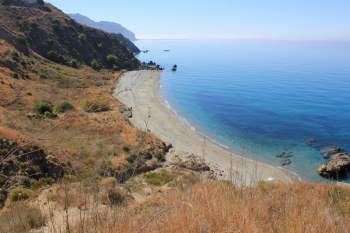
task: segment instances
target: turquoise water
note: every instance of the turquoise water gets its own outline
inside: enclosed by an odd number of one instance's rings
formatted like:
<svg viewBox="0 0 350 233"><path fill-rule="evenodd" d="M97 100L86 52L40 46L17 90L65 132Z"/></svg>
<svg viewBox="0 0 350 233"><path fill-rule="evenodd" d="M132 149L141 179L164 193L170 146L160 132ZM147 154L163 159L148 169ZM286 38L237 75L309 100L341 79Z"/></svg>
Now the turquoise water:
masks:
<svg viewBox="0 0 350 233"><path fill-rule="evenodd" d="M147 62L152 60L167 68L162 74L160 94L169 105L198 132L202 133L239 154L251 156L260 161L278 166L280 159L273 156L281 151L292 152L291 164L284 167L297 173L306 180L317 182L327 181L317 175L316 168L326 161L320 154L320 149L329 146L336 145L350 152L350 42L300 41L240 41L236 40L208 41L182 40L140 40L135 43L141 50L150 50L137 56L139 60ZM310 146L305 141L311 137L317 142ZM175 73L170 70L175 63L179 66Z"/></svg>

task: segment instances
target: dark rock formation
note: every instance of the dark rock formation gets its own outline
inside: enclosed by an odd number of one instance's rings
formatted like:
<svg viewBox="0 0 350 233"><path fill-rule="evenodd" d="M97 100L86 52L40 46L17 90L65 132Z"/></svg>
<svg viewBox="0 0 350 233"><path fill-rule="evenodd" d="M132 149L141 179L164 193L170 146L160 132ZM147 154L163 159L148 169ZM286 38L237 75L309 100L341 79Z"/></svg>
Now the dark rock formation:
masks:
<svg viewBox="0 0 350 233"><path fill-rule="evenodd" d="M344 178L349 174L350 168L350 155L347 153L340 153L333 155L329 161L319 167L317 171L319 175L325 178L330 179L339 179Z"/></svg>
<svg viewBox="0 0 350 233"><path fill-rule="evenodd" d="M291 163L291 160L287 158L288 159L283 159L280 161L280 165L283 166L287 165Z"/></svg>
<svg viewBox="0 0 350 233"><path fill-rule="evenodd" d="M281 157L285 155L285 152L280 152L280 153L275 155L275 157Z"/></svg>
<svg viewBox="0 0 350 233"><path fill-rule="evenodd" d="M321 154L323 158L327 158L327 159L331 156L337 153L341 152L342 149L340 147L336 146L330 146L332 147L328 147L321 150L320 153Z"/></svg>

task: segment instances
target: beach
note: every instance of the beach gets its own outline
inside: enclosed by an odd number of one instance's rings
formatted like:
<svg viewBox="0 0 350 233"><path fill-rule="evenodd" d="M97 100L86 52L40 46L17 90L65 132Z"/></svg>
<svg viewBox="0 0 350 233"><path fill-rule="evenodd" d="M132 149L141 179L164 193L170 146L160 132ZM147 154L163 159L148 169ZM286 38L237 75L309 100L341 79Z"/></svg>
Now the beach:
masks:
<svg viewBox="0 0 350 233"><path fill-rule="evenodd" d="M161 73L160 71L141 70L128 72L120 79L114 94L116 98L124 104L132 109L132 117L129 121L137 128L148 131L168 144L172 144L173 147L166 156L168 161L175 158L182 159L190 154L203 158L210 166L218 168L221 172L218 178L225 180L233 180L243 186L247 186L256 185L259 180L273 180L288 183L301 180L298 175L283 168L266 164L240 156L229 151L193 130L179 119L170 109L166 107L159 93Z"/></svg>

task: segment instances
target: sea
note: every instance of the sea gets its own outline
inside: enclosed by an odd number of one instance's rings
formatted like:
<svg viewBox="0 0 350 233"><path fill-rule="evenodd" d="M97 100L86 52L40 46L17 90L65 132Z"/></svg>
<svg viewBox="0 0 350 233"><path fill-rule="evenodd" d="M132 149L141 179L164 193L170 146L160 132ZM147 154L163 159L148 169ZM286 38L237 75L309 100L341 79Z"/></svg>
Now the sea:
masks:
<svg viewBox="0 0 350 233"><path fill-rule="evenodd" d="M328 160L321 156L321 150L330 146L337 146L350 153L350 41L289 41L267 40L139 40L134 43L142 52L135 56L142 62L154 62L165 68L161 75L160 92L165 105L178 115L179 119L208 140L219 145L232 152L264 163L279 166L281 158L274 156L282 152L288 154L291 163L283 167L296 173L305 181L316 182L330 182L317 174L317 168ZM171 70L176 63L176 71ZM349 183L349 179L342 180Z"/></svg>

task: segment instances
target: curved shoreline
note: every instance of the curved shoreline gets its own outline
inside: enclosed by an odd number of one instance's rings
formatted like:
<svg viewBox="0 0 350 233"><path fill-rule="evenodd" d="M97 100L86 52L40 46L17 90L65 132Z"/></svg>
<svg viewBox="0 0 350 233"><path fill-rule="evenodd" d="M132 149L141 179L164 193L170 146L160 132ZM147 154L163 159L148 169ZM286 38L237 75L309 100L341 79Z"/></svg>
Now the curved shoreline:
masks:
<svg viewBox="0 0 350 233"><path fill-rule="evenodd" d="M243 186L255 185L260 180L266 180L272 177L277 180L287 183L295 181L301 181L300 177L295 173L281 167L276 167L253 160L248 159L233 153L224 148L211 139L204 135L208 140L204 140L202 135L180 120L180 117L175 114L171 109L167 108L159 93L161 73L160 71L133 71L127 73L121 78L115 91L116 98L129 107L133 108L133 116L130 120L133 125L140 129L145 129L145 121L150 115L148 128L154 135L167 143L171 143L174 147L169 156L175 155L180 158L186 154L191 153L203 158L209 163L218 166L224 175L219 178L224 179L228 176L232 177ZM121 92L126 89L131 90ZM116 95L119 91L118 97Z"/></svg>

